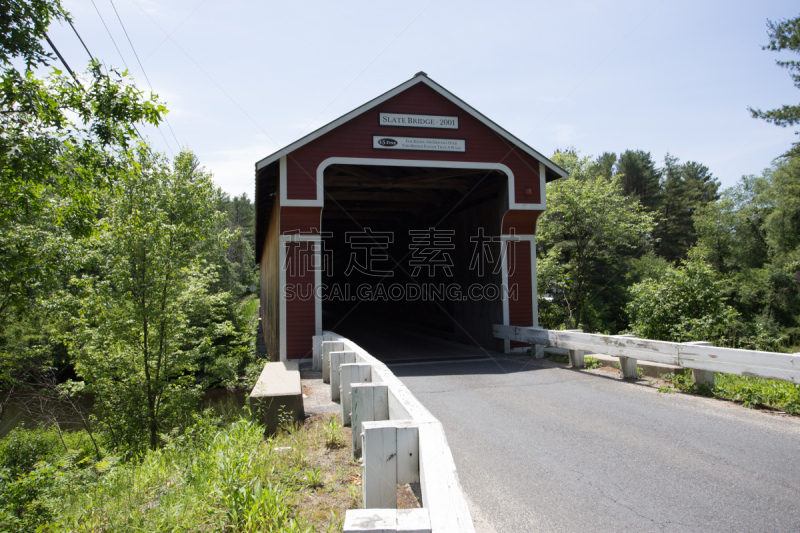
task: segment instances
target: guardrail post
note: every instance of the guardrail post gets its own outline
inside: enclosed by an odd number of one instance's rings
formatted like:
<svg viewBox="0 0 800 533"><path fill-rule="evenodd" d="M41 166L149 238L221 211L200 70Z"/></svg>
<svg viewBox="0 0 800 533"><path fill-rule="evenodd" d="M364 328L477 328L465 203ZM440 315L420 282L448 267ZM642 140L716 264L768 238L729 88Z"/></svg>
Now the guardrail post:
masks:
<svg viewBox="0 0 800 533"><path fill-rule="evenodd" d="M397 484L411 482L419 480L419 436L417 424L409 420L362 422L363 467L362 482L363 508L397 508Z"/></svg>
<svg viewBox="0 0 800 533"><path fill-rule="evenodd" d="M637 359L621 356L619 358L619 365L621 374L624 379L638 379L638 363ZM636 335L627 334L623 335L616 335L616 337L627 338L636 338Z"/></svg>
<svg viewBox="0 0 800 533"><path fill-rule="evenodd" d="M419 430L417 424L411 420L394 420L389 422L396 426L397 434L397 451L398 455L397 470L397 484L420 482L419 452Z"/></svg>
<svg viewBox="0 0 800 533"><path fill-rule="evenodd" d="M582 350L573 350L569 349L568 352L570 366L574 368L583 368L585 363L584 358L585 352ZM578 329L574 330L568 330L566 331L578 333L583 333L583 330Z"/></svg>
<svg viewBox="0 0 800 533"><path fill-rule="evenodd" d="M715 374L713 371L692 369L692 374L693 380L696 385L705 385L713 388L715 381ZM682 343L684 344L699 346L713 346L713 343L706 341L694 341Z"/></svg>
<svg viewBox="0 0 800 533"><path fill-rule="evenodd" d="M322 375L323 383L330 383L330 359L329 354L333 351L341 351L345 349L343 341L324 341L321 343Z"/></svg>
<svg viewBox="0 0 800 533"><path fill-rule="evenodd" d="M361 456L361 435L363 422L389 420L388 386L380 384L358 384L352 383L351 388L352 414L351 422L353 454L356 459Z"/></svg>
<svg viewBox="0 0 800 533"><path fill-rule="evenodd" d="M343 425L348 427L351 423L352 407L351 384L369 383L371 380L371 365L363 363L348 363L340 365L340 398L341 404Z"/></svg>
<svg viewBox="0 0 800 533"><path fill-rule="evenodd" d="M544 358L544 345L531 345L531 352L535 359L540 359Z"/></svg>
<svg viewBox="0 0 800 533"><path fill-rule="evenodd" d="M322 342L333 340L334 336L329 334L327 335L312 336L312 371L322 371Z"/></svg>
<svg viewBox="0 0 800 533"><path fill-rule="evenodd" d="M571 367L576 368L584 368L584 351L580 350L568 350L569 354L569 359Z"/></svg>
<svg viewBox="0 0 800 533"><path fill-rule="evenodd" d="M384 508L397 509L397 432L395 427L381 422L362 422L363 465L362 470L362 486L363 508Z"/></svg>
<svg viewBox="0 0 800 533"><path fill-rule="evenodd" d="M331 401L340 401L340 366L343 364L356 362L356 353L351 351L331 351L329 355L330 361L330 383Z"/></svg>

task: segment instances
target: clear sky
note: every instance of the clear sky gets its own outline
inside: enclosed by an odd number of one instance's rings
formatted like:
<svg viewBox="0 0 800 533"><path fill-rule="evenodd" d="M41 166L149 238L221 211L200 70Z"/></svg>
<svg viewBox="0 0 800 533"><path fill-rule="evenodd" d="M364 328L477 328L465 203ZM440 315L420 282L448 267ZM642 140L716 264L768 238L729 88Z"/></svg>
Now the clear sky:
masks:
<svg viewBox="0 0 800 533"><path fill-rule="evenodd" d="M726 188L745 174L759 173L798 138L791 131L749 117L747 106L768 109L800 100L787 72L774 64L781 55L759 48L767 42L766 21L800 16L800 5L795 1L646 1L576 0L540 2L414 0L367 2L164 0L112 0L156 93L167 103L174 136L166 126L146 132L154 146L167 154L187 145L214 174L218 184L229 193L253 195L254 162L423 71L446 88L545 155L572 145L586 155L637 149L649 151L660 165L666 153L704 163ZM63 0L91 53L110 66L124 65L98 14L98 9L140 87L149 88L109 0ZM83 70L89 58L69 26L54 26L49 34L74 69Z"/></svg>

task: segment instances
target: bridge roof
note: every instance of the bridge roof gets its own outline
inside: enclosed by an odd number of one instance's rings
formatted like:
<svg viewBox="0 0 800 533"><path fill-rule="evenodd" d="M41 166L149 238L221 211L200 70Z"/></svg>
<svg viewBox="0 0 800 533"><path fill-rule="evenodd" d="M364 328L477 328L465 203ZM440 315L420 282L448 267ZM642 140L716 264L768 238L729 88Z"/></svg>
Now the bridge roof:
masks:
<svg viewBox="0 0 800 533"><path fill-rule="evenodd" d="M567 177L568 173L549 159L494 122L430 78L423 72L419 72L412 78L370 101L314 131L270 155L256 162L256 172L286 155L296 150L369 110L379 105L413 86L421 83L426 85L459 107L498 134L520 150L542 162L557 177Z"/></svg>

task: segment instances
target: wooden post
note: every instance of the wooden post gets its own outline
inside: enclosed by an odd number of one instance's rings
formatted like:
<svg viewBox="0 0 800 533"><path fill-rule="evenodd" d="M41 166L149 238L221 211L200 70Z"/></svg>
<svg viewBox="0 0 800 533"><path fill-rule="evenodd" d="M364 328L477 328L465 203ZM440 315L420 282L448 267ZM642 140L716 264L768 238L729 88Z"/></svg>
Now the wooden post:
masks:
<svg viewBox="0 0 800 533"><path fill-rule="evenodd" d="M397 509L397 531L407 533L431 533L432 531L430 518L428 509L422 508L414 509Z"/></svg>
<svg viewBox="0 0 800 533"><path fill-rule="evenodd" d="M397 470L397 484L420 482L419 451L419 431L418 426L413 420L393 420L388 422L392 424L396 427L397 435L397 451L398 455Z"/></svg>
<svg viewBox="0 0 800 533"><path fill-rule="evenodd" d="M397 509L350 509L346 511L343 527L343 533L381 533L394 532L398 531Z"/></svg>
<svg viewBox="0 0 800 533"><path fill-rule="evenodd" d="M334 340L334 335L327 334L329 335L312 336L312 371L322 371L322 342Z"/></svg>
<svg viewBox="0 0 800 533"><path fill-rule="evenodd" d="M312 371L317 371L321 370L321 344L323 340L324 336L312 336Z"/></svg>
<svg viewBox="0 0 800 533"><path fill-rule="evenodd" d="M416 508L414 509L350 509L346 511L343 529L343 533L381 533L392 532L415 533L432 533L430 514L427 508Z"/></svg>
<svg viewBox="0 0 800 533"><path fill-rule="evenodd" d="M324 383L330 383L330 360L329 355L331 351L341 351L345 349L343 341L324 341L321 343L322 351L322 378Z"/></svg>
<svg viewBox="0 0 800 533"><path fill-rule="evenodd" d="M331 401L339 401L340 397L340 366L343 364L356 362L356 353L351 351L332 351L329 353L330 381Z"/></svg>
<svg viewBox="0 0 800 533"><path fill-rule="evenodd" d="M419 436L418 427L412 420L388 420L388 421L362 422L363 469L362 480L363 508L397 508L397 483L419 482Z"/></svg>
<svg viewBox="0 0 800 533"><path fill-rule="evenodd" d="M637 359L626 357L619 357L619 361L620 369L621 374L624 379L638 379L638 363Z"/></svg>
<svg viewBox="0 0 800 533"><path fill-rule="evenodd" d="M619 365L621 374L624 379L638 379L638 360L634 358L619 356ZM636 338L635 335L628 334L624 335L617 335L617 337L628 338Z"/></svg>
<svg viewBox="0 0 800 533"><path fill-rule="evenodd" d="M388 386L380 384L369 383L371 384L351 384L352 417L351 419L353 452L354 458L359 458L361 454L361 435L363 422L389 420Z"/></svg>
<svg viewBox="0 0 800 533"><path fill-rule="evenodd" d="M351 423L352 407L351 384L369 383L371 380L371 365L363 363L349 363L340 365L340 397L343 425L348 427Z"/></svg>
<svg viewBox="0 0 800 533"><path fill-rule="evenodd" d="M397 431L395 427L378 422L367 422L362 422L362 443L363 451L362 486L363 508L385 508L396 509L397 505Z"/></svg>
<svg viewBox="0 0 800 533"><path fill-rule="evenodd" d="M583 368L585 363L584 360L584 350L568 350L569 361L572 368ZM567 331L579 333L583 333L583 330L567 330Z"/></svg>
<svg viewBox="0 0 800 533"><path fill-rule="evenodd" d="M715 374L713 371L692 369L692 374L693 380L696 385L705 385L711 388L714 388L715 378ZM694 341L682 343L684 344L699 346L713 346L713 343L706 341Z"/></svg>

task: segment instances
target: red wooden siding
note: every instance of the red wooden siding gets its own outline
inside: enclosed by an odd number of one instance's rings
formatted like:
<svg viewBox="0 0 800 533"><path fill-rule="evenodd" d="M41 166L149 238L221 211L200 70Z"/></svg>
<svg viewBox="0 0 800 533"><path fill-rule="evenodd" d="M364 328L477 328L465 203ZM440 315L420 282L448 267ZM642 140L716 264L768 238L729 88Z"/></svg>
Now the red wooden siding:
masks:
<svg viewBox="0 0 800 533"><path fill-rule="evenodd" d="M502 234L505 235L513 234L518 235L534 235L536 232L536 226L537 220L543 211L521 210L509 210L504 215L502 223Z"/></svg>
<svg viewBox="0 0 800 533"><path fill-rule="evenodd" d="M281 228L281 234L285 235L292 234L320 234L320 225L321 207L293 207L282 207L280 216Z"/></svg>
<svg viewBox="0 0 800 533"><path fill-rule="evenodd" d="M315 333L315 301L313 292L314 288L315 272L309 267L312 263L310 257L313 253L310 242L285 242L287 262L286 266L286 280L287 288L292 287L292 294L288 295L286 302L286 346L288 359L298 359L311 357L311 340ZM289 264L294 261L294 265Z"/></svg>

